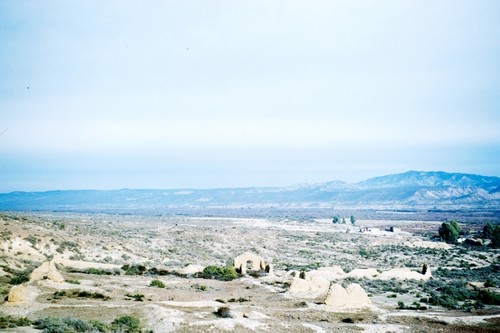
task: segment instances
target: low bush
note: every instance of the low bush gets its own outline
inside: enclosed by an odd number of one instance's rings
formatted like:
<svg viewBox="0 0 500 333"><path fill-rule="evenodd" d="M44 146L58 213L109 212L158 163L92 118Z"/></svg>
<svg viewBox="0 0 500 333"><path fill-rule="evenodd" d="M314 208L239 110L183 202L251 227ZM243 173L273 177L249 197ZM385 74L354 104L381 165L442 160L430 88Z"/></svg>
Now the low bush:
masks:
<svg viewBox="0 0 500 333"><path fill-rule="evenodd" d="M29 281L30 279L31 270L27 270L25 271L19 272L12 275L10 280L9 283L13 285L18 285Z"/></svg>
<svg viewBox="0 0 500 333"><path fill-rule="evenodd" d="M165 288L165 284L161 281L157 279L156 279L152 281L151 280L150 286L155 287L161 288Z"/></svg>
<svg viewBox="0 0 500 333"><path fill-rule="evenodd" d="M54 292L53 297L53 299L61 299L65 297L70 298L78 298L93 299L108 300L111 298L110 297L98 292L91 292L84 290L71 290L67 291L63 290L62 291L58 291Z"/></svg>
<svg viewBox="0 0 500 333"><path fill-rule="evenodd" d="M232 280L238 278L238 275L234 267L209 266L208 266L204 268L204 269L201 273L197 274L197 277L200 277L206 279L215 279L219 280L226 281Z"/></svg>
<svg viewBox="0 0 500 333"><path fill-rule="evenodd" d="M99 332L106 333L152 333L152 331L146 331L142 329L139 319L131 316L122 316L115 319L109 324L94 320L87 321L73 318L54 318L50 317L37 320L34 324L37 329L43 330L44 333L78 333L82 332L89 333Z"/></svg>
<svg viewBox="0 0 500 333"><path fill-rule="evenodd" d="M129 316L123 316L118 318L117 318L111 323L111 327L114 332L135 333L141 333L142 331L139 319L135 317Z"/></svg>
<svg viewBox="0 0 500 333"><path fill-rule="evenodd" d="M143 275L146 270L147 272L147 268L145 266L141 265L129 265L127 264L122 266L122 270L126 271L125 272L125 275Z"/></svg>
<svg viewBox="0 0 500 333"><path fill-rule="evenodd" d="M0 315L0 329L12 328L24 326L29 326L33 323L29 319L25 317L21 317L17 318L9 315L5 316L1 314Z"/></svg>

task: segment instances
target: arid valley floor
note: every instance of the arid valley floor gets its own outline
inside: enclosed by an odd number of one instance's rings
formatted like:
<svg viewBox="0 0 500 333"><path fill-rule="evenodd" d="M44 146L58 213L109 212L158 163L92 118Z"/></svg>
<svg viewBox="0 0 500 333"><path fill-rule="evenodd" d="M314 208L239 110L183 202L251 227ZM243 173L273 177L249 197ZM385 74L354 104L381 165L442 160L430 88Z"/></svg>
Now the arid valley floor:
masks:
<svg viewBox="0 0 500 333"><path fill-rule="evenodd" d="M5 214L0 215L0 316L25 317L32 320L49 317L61 318L70 317L108 323L118 316L129 315L139 318L144 331L165 332L334 332L500 332L500 306L478 301L478 297L498 293L500 284L500 251L484 246L449 245L432 239L442 222L357 220L355 224L332 224L331 219L268 219L195 217L152 217L87 214ZM232 266L233 259L247 251L259 256L274 269L272 273L253 272L229 281L206 278L196 273L208 266ZM331 285L338 284L345 288L352 284L360 284L371 302L357 307L329 305L324 300L331 291ZM7 300L13 277L44 264L55 269L64 281L48 276L32 277L23 283L18 300ZM455 306L439 306L435 302L456 291L471 293L467 299L445 298ZM5 332L41 332L33 326L5 328ZM462 225L471 234L479 232L482 225ZM421 274L423 264L428 264L432 276ZM165 287L151 286L152 280L160 280ZM394 233L385 229L395 226ZM226 314L217 311L225 307Z"/></svg>

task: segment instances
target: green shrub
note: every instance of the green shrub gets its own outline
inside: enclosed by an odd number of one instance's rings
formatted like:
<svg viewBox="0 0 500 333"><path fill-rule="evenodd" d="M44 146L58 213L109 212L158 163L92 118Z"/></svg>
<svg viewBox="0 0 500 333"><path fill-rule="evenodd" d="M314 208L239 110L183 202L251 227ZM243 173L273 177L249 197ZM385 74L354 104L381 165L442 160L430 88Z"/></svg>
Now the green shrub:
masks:
<svg viewBox="0 0 500 333"><path fill-rule="evenodd" d="M106 333L146 333L146 332L142 330L139 319L131 316L123 316L115 319L112 323L108 324L94 320L87 321L73 318L52 318L50 317L37 320L34 324L37 329L43 330L44 333L78 333L82 332L89 333L99 332ZM151 333L153 331L148 331L147 333Z"/></svg>
<svg viewBox="0 0 500 333"><path fill-rule="evenodd" d="M67 283L74 284L75 284L79 285L80 283L81 282L77 280L73 280L69 279L64 281Z"/></svg>
<svg viewBox="0 0 500 333"><path fill-rule="evenodd" d="M459 227L457 222L455 221L451 221L449 222L444 222L439 229L439 235L442 240L448 243L456 243L458 239L460 232L460 227Z"/></svg>
<svg viewBox="0 0 500 333"><path fill-rule="evenodd" d="M29 281L30 279L31 270L24 270L26 271L19 272L13 275L10 280L9 283L13 285L18 285Z"/></svg>
<svg viewBox="0 0 500 333"><path fill-rule="evenodd" d="M136 318L131 316L123 316L118 318L117 318L111 323L111 327L113 331L128 333L141 333L142 331L139 319Z"/></svg>
<svg viewBox="0 0 500 333"><path fill-rule="evenodd" d="M125 275L143 275L143 274L147 269L145 266L141 265L129 265L127 264L122 266L122 271L123 269L125 271Z"/></svg>
<svg viewBox="0 0 500 333"><path fill-rule="evenodd" d="M15 318L15 317L9 315L5 316L1 314L0 315L0 329L12 328L24 326L29 326L33 323L28 318L24 317Z"/></svg>
<svg viewBox="0 0 500 333"><path fill-rule="evenodd" d="M161 288L165 288L165 284L161 281L157 279L156 279L152 281L151 280L150 286L155 287Z"/></svg>
<svg viewBox="0 0 500 333"><path fill-rule="evenodd" d="M234 267L227 267L215 266L211 265L213 266L208 266L204 268L204 269L199 276L200 277L207 279L215 279L225 281L236 279L238 275Z"/></svg>
<svg viewBox="0 0 500 333"><path fill-rule="evenodd" d="M42 329L44 333L71 333L88 332L92 332L94 328L92 324L82 320L73 318L53 318L50 317L46 318L40 319L35 322L35 328Z"/></svg>

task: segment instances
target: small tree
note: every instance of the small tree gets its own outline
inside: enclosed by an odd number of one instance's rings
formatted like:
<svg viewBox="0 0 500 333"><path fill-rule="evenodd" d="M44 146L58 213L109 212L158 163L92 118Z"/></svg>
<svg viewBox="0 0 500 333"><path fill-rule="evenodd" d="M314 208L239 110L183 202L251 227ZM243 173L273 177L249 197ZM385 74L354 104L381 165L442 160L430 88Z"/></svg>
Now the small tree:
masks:
<svg viewBox="0 0 500 333"><path fill-rule="evenodd" d="M448 223L444 222L439 229L439 235L442 240L448 243L456 243L458 239L459 235L459 228L457 231L458 224L455 222L457 221L453 221Z"/></svg>
<svg viewBox="0 0 500 333"><path fill-rule="evenodd" d="M483 238L488 239L492 239L494 231L494 229L495 229L491 223L486 223L483 228L482 235Z"/></svg>
<svg viewBox="0 0 500 333"><path fill-rule="evenodd" d="M352 214L350 217L350 221L352 225L355 225L356 221L356 219Z"/></svg>
<svg viewBox="0 0 500 333"><path fill-rule="evenodd" d="M491 246L495 248L500 248L500 227L498 224L494 229L493 233L492 234L491 242Z"/></svg>
<svg viewBox="0 0 500 333"><path fill-rule="evenodd" d="M345 218L342 218L342 224L346 224L346 222Z"/></svg>
<svg viewBox="0 0 500 333"><path fill-rule="evenodd" d="M332 223L337 224L339 221L339 216L337 215L333 217L332 222Z"/></svg>

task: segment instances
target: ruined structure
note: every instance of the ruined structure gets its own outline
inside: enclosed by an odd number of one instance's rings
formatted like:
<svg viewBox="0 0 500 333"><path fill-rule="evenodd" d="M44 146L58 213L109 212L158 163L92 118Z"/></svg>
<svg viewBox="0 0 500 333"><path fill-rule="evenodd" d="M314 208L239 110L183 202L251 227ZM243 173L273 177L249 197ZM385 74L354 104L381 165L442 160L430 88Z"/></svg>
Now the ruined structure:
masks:
<svg viewBox="0 0 500 333"><path fill-rule="evenodd" d="M358 284L354 283L345 288L344 288L339 284L332 284L329 289L328 294L325 300L325 304L330 307L343 311L348 310L359 310L371 306L371 301L363 288Z"/></svg>
<svg viewBox="0 0 500 333"><path fill-rule="evenodd" d="M305 272L301 271L292 273L293 278L290 284L289 293L292 297L302 298L307 299L312 299L321 298L325 297L328 292L329 287L330 283L327 279L319 275L312 275L312 276Z"/></svg>
<svg viewBox="0 0 500 333"><path fill-rule="evenodd" d="M30 282L47 279L59 283L64 282L64 279L56 267L53 261L45 262L35 269L30 275Z"/></svg>
<svg viewBox="0 0 500 333"><path fill-rule="evenodd" d="M385 271L375 278L382 280L389 280L394 278L404 280L427 280L432 277L430 267L424 262L421 272L413 271L408 268L395 268L388 271Z"/></svg>
<svg viewBox="0 0 500 333"><path fill-rule="evenodd" d="M10 303L18 303L29 302L33 301L36 297L38 293L37 288L23 284L19 285L17 285L11 288L8 295L7 300Z"/></svg>
<svg viewBox="0 0 500 333"><path fill-rule="evenodd" d="M254 271L258 271L265 270L266 266L264 261L261 257L254 254L250 252L245 252L239 256L234 259L234 267L238 273L242 274L246 274L248 270Z"/></svg>

